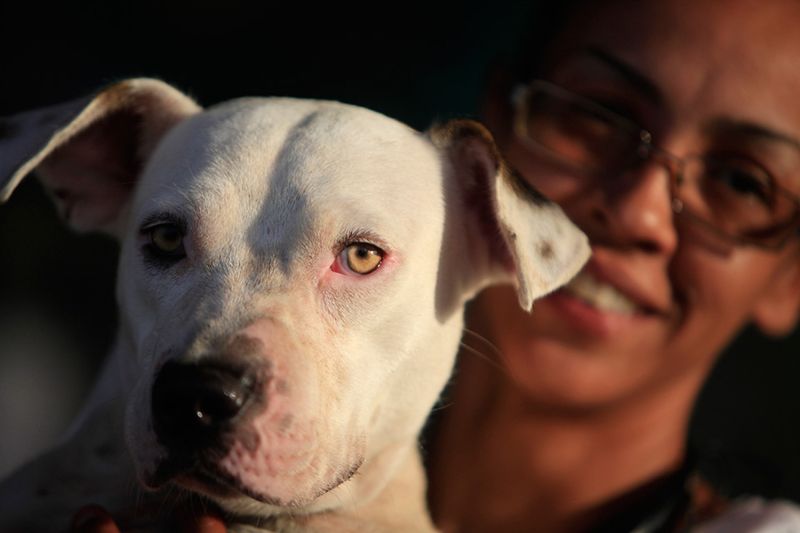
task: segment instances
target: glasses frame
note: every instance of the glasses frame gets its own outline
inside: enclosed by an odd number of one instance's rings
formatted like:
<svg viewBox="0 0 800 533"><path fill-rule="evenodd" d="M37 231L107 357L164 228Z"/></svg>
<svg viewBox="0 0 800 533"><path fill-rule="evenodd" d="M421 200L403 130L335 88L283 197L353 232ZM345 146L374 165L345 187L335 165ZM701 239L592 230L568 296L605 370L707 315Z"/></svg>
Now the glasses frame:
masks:
<svg viewBox="0 0 800 533"><path fill-rule="evenodd" d="M736 244L747 245L770 250L778 250L794 237L800 237L800 197L780 185L774 177L764 170L776 194L783 196L794 206L794 213L784 225L786 229L776 233L772 238L763 238L732 235L696 214L687 208L678 191L686 182L684 171L686 163L694 159L706 160L714 158L709 156L695 155L680 157L656 145L650 132L629 119L588 98L579 95L546 80L536 79L529 83L517 85L512 92L513 122L513 130L516 137L530 149L566 165L570 165L571 161L532 138L529 133L528 123L530 95L536 91L543 91L551 96L575 103L596 114L619 128L621 132L628 132L632 139L639 139L631 154L629 169L650 162L654 162L662 166L667 172L670 178L671 209L677 215L683 216L723 239Z"/></svg>

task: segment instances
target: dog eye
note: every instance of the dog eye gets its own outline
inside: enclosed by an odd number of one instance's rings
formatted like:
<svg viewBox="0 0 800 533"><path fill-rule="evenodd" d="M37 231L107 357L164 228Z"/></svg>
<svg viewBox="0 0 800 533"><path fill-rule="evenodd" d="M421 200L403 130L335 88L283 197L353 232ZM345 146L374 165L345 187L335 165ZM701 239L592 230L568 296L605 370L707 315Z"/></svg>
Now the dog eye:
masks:
<svg viewBox="0 0 800 533"><path fill-rule="evenodd" d="M340 261L349 270L355 273L362 275L370 274L379 268L384 256L384 251L373 245L366 243L354 243L345 247L340 254Z"/></svg>
<svg viewBox="0 0 800 533"><path fill-rule="evenodd" d="M174 223L166 222L153 225L144 229L143 232L147 237L149 242L144 246L149 259L162 263L171 264L185 257L186 254L184 246L184 233L180 226Z"/></svg>
<svg viewBox="0 0 800 533"><path fill-rule="evenodd" d="M183 249L183 236L179 228L172 224L163 224L155 227L150 230L150 239L152 244L160 251L167 254L175 254Z"/></svg>

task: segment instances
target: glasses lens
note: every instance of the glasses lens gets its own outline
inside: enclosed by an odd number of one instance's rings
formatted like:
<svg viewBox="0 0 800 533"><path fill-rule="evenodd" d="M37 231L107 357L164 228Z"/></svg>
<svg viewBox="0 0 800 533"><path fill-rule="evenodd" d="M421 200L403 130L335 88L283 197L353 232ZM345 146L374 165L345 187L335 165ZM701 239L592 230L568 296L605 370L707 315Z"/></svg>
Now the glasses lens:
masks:
<svg viewBox="0 0 800 533"><path fill-rule="evenodd" d="M547 84L534 84L529 89L524 100L518 108L517 125L518 134L536 150L572 168L592 174L604 174L617 172L635 159L640 142L639 129L622 117L590 101L565 92Z"/></svg>
<svg viewBox="0 0 800 533"><path fill-rule="evenodd" d="M776 180L763 167L748 159L734 156L711 156L678 158L652 145L648 133L627 118L595 102L544 81L536 81L515 95L515 133L541 160L565 167L572 179L619 178L634 165L654 157L668 168L674 189L676 212L685 212L685 218L717 236L759 246L777 247L797 229L800 218L800 200L776 184Z"/></svg>
<svg viewBox="0 0 800 533"><path fill-rule="evenodd" d="M774 178L761 167L745 159L730 157L706 157L687 160L684 170L685 183L680 192L681 198L693 214L726 235L750 241L767 241L776 237L782 237L797 218L798 205L787 194L776 186Z"/></svg>

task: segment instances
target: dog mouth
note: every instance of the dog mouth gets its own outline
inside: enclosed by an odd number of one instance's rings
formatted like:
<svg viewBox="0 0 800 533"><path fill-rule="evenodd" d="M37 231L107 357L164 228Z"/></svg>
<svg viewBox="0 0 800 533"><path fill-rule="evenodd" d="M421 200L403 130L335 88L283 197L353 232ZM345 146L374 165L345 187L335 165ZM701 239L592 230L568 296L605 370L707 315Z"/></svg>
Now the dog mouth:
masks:
<svg viewBox="0 0 800 533"><path fill-rule="evenodd" d="M243 495L263 503L275 505L281 504L276 499L260 494L247 486L234 476L223 472L216 468L202 465L190 471L179 474L171 481L177 484L195 492L203 493L211 497L224 498L230 498Z"/></svg>
<svg viewBox="0 0 800 533"><path fill-rule="evenodd" d="M244 482L236 475L225 471L216 466L213 461L196 459L189 463L168 459L160 464L148 485L154 488L160 488L171 483L193 492L215 499L230 499L244 496L264 504L288 508L297 508L305 506L356 476L364 462L364 458L360 456L351 464L345 468L340 469L332 479L307 495L300 495L290 499L280 498L253 487Z"/></svg>
<svg viewBox="0 0 800 533"><path fill-rule="evenodd" d="M222 453L216 452L210 458L189 457L173 454L159 464L155 472L145 485L157 490L169 484L176 484L193 492L220 498L229 498L244 495L265 503L273 503L270 498L259 494L245 485L235 476L227 473L215 466L215 460L222 456Z"/></svg>
<svg viewBox="0 0 800 533"><path fill-rule="evenodd" d="M199 362L169 361L157 372L151 392L153 432L164 453L151 470L143 472L144 485L157 490L168 483L220 501L246 498L273 506L294 508L306 505L353 477L363 462L363 447L349 440L336 446L321 438L319 422L311 417L298 419L286 392L279 387L281 380L275 379L271 368L264 369L261 365L234 365L227 361L210 359Z"/></svg>

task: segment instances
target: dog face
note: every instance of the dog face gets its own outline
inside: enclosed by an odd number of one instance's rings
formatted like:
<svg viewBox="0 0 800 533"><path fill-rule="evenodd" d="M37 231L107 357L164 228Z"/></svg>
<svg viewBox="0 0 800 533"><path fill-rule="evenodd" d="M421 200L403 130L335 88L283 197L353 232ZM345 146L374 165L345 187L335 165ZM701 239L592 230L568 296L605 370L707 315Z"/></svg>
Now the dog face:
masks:
<svg viewBox="0 0 800 533"><path fill-rule="evenodd" d="M569 279L587 258L586 240L557 209L505 169L487 132L475 123L453 122L424 135L379 114L339 103L285 99L241 99L203 111L173 88L152 80L131 80L112 87L89 99L17 117L20 135L0 145L0 176L8 176L3 197L34 167L51 190L66 219L76 228L107 230L122 241L117 290L121 320L117 349L125 361L126 440L141 482L154 490L170 482L206 495L233 511L264 514L288 507L299 513L324 509L367 498L381 488L410 447L449 374L460 336L463 303L489 282L515 281L523 306Z"/></svg>
<svg viewBox="0 0 800 533"><path fill-rule="evenodd" d="M243 372L256 390L248 391L247 405L223 441L210 447L213 458L199 457L210 477L220 476L256 499L279 505L304 505L348 478L375 449L412 438L449 372L450 358L430 355L453 352L459 329L436 319L435 287L444 223L441 158L429 141L410 129L366 111L337 105L285 100L253 100L228 104L191 118L178 125L161 144L144 171L134 199L123 242L119 294L124 322L138 359L133 371L138 379L129 405L128 434L145 483L158 484L159 469L182 468L191 446L179 446L181 458L171 457L149 425L162 408L151 404L154 381L167 361L214 362Z"/></svg>

